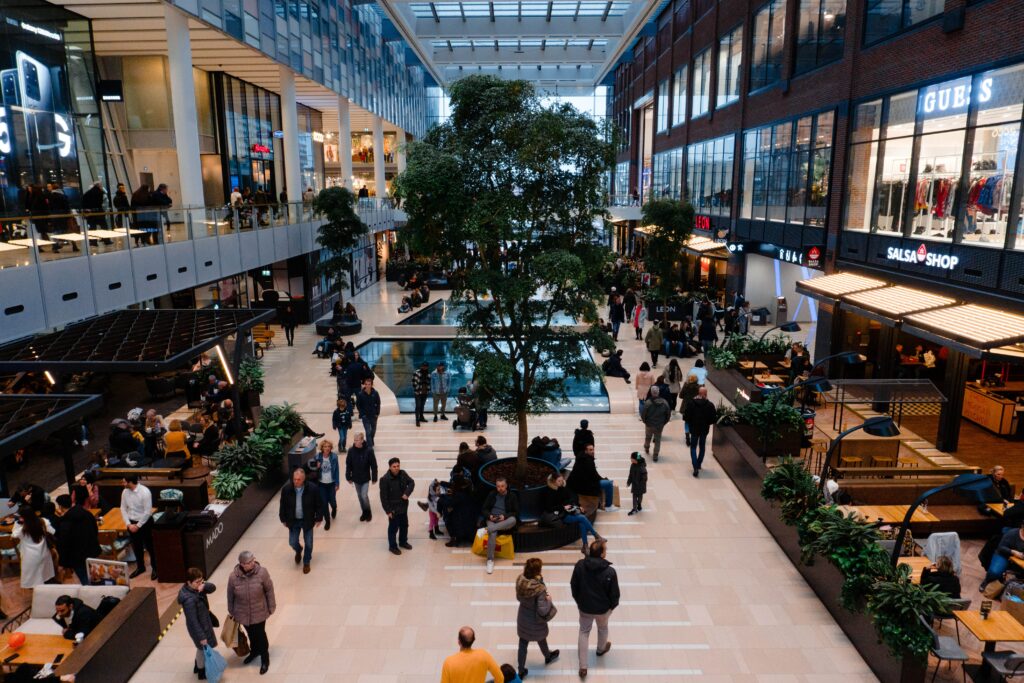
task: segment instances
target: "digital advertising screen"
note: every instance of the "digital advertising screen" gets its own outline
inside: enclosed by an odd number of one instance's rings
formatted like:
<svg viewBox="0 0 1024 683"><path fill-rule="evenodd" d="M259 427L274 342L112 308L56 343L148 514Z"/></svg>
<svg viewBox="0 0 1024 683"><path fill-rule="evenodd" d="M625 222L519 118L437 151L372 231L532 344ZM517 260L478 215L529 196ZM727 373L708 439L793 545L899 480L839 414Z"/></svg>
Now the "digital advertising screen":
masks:
<svg viewBox="0 0 1024 683"><path fill-rule="evenodd" d="M23 188L31 184L45 185L50 182L59 185L73 203L80 194L80 181L71 104L68 86L64 37L59 23L31 18L29 8L20 5L16 14L5 8L0 15L0 151L0 185L2 189L3 213L10 215L24 214L26 207L22 206Z"/></svg>

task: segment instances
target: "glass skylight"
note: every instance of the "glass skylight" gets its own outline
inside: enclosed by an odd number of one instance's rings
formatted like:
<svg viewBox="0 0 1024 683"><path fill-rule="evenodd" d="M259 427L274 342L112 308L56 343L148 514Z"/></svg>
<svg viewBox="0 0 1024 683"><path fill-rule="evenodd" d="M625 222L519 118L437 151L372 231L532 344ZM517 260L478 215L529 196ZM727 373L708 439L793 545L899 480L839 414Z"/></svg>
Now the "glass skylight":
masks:
<svg viewBox="0 0 1024 683"><path fill-rule="evenodd" d="M553 0L549 2L526 0L520 2L499 1L493 2L422 2L412 3L408 6L417 18L465 18L490 17L492 13L496 17L512 17L516 18L529 17L557 17L616 17L624 15L630 5L629 0L613 0L600 2L577 0Z"/></svg>

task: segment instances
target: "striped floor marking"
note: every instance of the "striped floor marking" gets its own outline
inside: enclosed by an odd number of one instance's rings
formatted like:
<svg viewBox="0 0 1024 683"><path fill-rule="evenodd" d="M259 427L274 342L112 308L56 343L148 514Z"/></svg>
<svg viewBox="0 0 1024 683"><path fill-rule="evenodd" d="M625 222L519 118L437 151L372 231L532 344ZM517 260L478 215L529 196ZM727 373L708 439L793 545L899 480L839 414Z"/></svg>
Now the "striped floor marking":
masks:
<svg viewBox="0 0 1024 683"><path fill-rule="evenodd" d="M507 588L515 586L515 582L498 582L479 581L475 582L451 582L450 587L472 587L495 588L503 587ZM658 581L650 582L625 582L619 581L619 587L661 587L662 583ZM549 587L570 587L570 582L550 582L546 584Z"/></svg>
<svg viewBox="0 0 1024 683"><path fill-rule="evenodd" d="M673 600L638 600L634 601L626 600L621 600L619 606L678 606L680 602ZM509 601L471 601L469 606L482 607L517 607L520 603L514 599ZM517 646L511 646L513 649Z"/></svg>
<svg viewBox="0 0 1024 683"><path fill-rule="evenodd" d="M590 667L588 671L588 678L612 677L616 679L625 678L665 677L680 676L701 676L704 672L700 669L617 669L596 668ZM577 677L577 669L531 669L529 674L531 678L563 676Z"/></svg>
<svg viewBox="0 0 1024 683"><path fill-rule="evenodd" d="M653 549L622 549L610 547L607 552L612 556L628 554L655 554L657 551ZM578 545L570 548L539 551L521 554L538 555L548 555L558 553L570 553L574 555L581 555ZM466 555L471 554L471 550L467 549L456 549L452 553Z"/></svg>
<svg viewBox="0 0 1024 683"><path fill-rule="evenodd" d="M481 565L446 565L444 569L450 571L480 571ZM561 565L553 564L548 564L544 566L545 571L552 570L570 570L575 568L575 564L565 564ZM493 568L497 571L505 570L510 571L522 571L524 565L497 565ZM644 570L648 568L643 565L623 565L618 564L614 565L617 570Z"/></svg>
<svg viewBox="0 0 1024 683"><path fill-rule="evenodd" d="M613 645L615 651L625 650L636 651L672 651L679 650L702 651L711 650L710 645L705 643L656 643L622 644L617 642ZM578 646L576 642L569 644L549 644L549 649L565 649L574 652ZM496 650L517 650L517 644L499 644ZM611 621L610 627L618 622Z"/></svg>
<svg viewBox="0 0 1024 683"><path fill-rule="evenodd" d="M662 627L687 627L693 624L689 621L673 621L669 620L661 621L623 621L614 619L609 622L609 628L639 628ZM485 627L499 628L506 627L516 627L517 621L484 621L481 625ZM552 621L547 623L550 627L573 628L578 629L580 625L578 621Z"/></svg>

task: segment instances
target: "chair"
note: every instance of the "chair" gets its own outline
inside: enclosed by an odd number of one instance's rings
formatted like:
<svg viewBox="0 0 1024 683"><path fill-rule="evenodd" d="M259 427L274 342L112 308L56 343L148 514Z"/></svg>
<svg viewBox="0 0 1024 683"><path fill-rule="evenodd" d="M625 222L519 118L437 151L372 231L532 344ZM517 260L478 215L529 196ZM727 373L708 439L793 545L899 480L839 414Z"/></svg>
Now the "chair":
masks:
<svg viewBox="0 0 1024 683"><path fill-rule="evenodd" d="M0 536L0 576L3 576L3 568L7 565L14 565L20 568L20 555L18 549L19 541L10 536Z"/></svg>
<svg viewBox="0 0 1024 683"><path fill-rule="evenodd" d="M98 537L100 548L100 559L119 560L122 555L126 554L130 541L127 537L120 537L119 532L111 530L99 530Z"/></svg>
<svg viewBox="0 0 1024 683"><path fill-rule="evenodd" d="M819 438L813 438L805 456L805 460L808 470L813 474L819 473L823 462L824 456L828 449L829 444L827 439ZM811 467L811 460L813 457L814 463Z"/></svg>
<svg viewBox="0 0 1024 683"><path fill-rule="evenodd" d="M957 634L957 642L960 643L959 621L955 617L953 612L966 610L970 609L971 603L971 598L961 598L951 600L951 608L949 612L945 613L937 613L932 617L939 622L939 626L941 627L945 619L952 619L955 625Z"/></svg>
<svg viewBox="0 0 1024 683"><path fill-rule="evenodd" d="M1019 675L1024 675L1024 655L1009 651L999 651L983 653L983 660L1004 680L1015 677Z"/></svg>
<svg viewBox="0 0 1024 683"><path fill-rule="evenodd" d="M918 615L919 621L932 634L933 642L930 652L938 661L930 681L934 681L942 661L950 662L950 668L953 661L959 661L961 664L963 681L966 683L966 673L962 666L968 661L969 657L955 640L951 637L939 635L923 615Z"/></svg>
<svg viewBox="0 0 1024 683"><path fill-rule="evenodd" d="M174 396L175 392L175 384L173 378L165 377L147 377L145 380L147 390L152 398L157 399Z"/></svg>
<svg viewBox="0 0 1024 683"><path fill-rule="evenodd" d="M840 457L839 462L841 467L860 467L863 463L863 458L858 456L848 456L844 455Z"/></svg>

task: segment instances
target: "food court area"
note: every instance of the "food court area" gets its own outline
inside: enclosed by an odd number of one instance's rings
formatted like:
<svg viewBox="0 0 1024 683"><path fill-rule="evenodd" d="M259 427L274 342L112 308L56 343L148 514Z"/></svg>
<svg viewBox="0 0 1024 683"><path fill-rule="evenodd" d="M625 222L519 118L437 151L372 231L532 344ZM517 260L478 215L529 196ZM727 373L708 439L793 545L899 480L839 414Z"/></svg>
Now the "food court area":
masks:
<svg viewBox="0 0 1024 683"><path fill-rule="evenodd" d="M0 346L0 453L4 453L0 502L1 658L7 680L30 680L42 667L63 661L58 673L74 672L78 681L129 680L177 612L176 596L190 566L211 573L285 480L284 459L279 455L280 468L230 501L219 500L212 484L210 455L251 428L260 415L261 372L253 354L274 347L275 331L266 324L273 310L119 310L52 333ZM90 613L89 619L60 621L62 595L71 598L73 613ZM141 494L122 502L125 489Z"/></svg>

